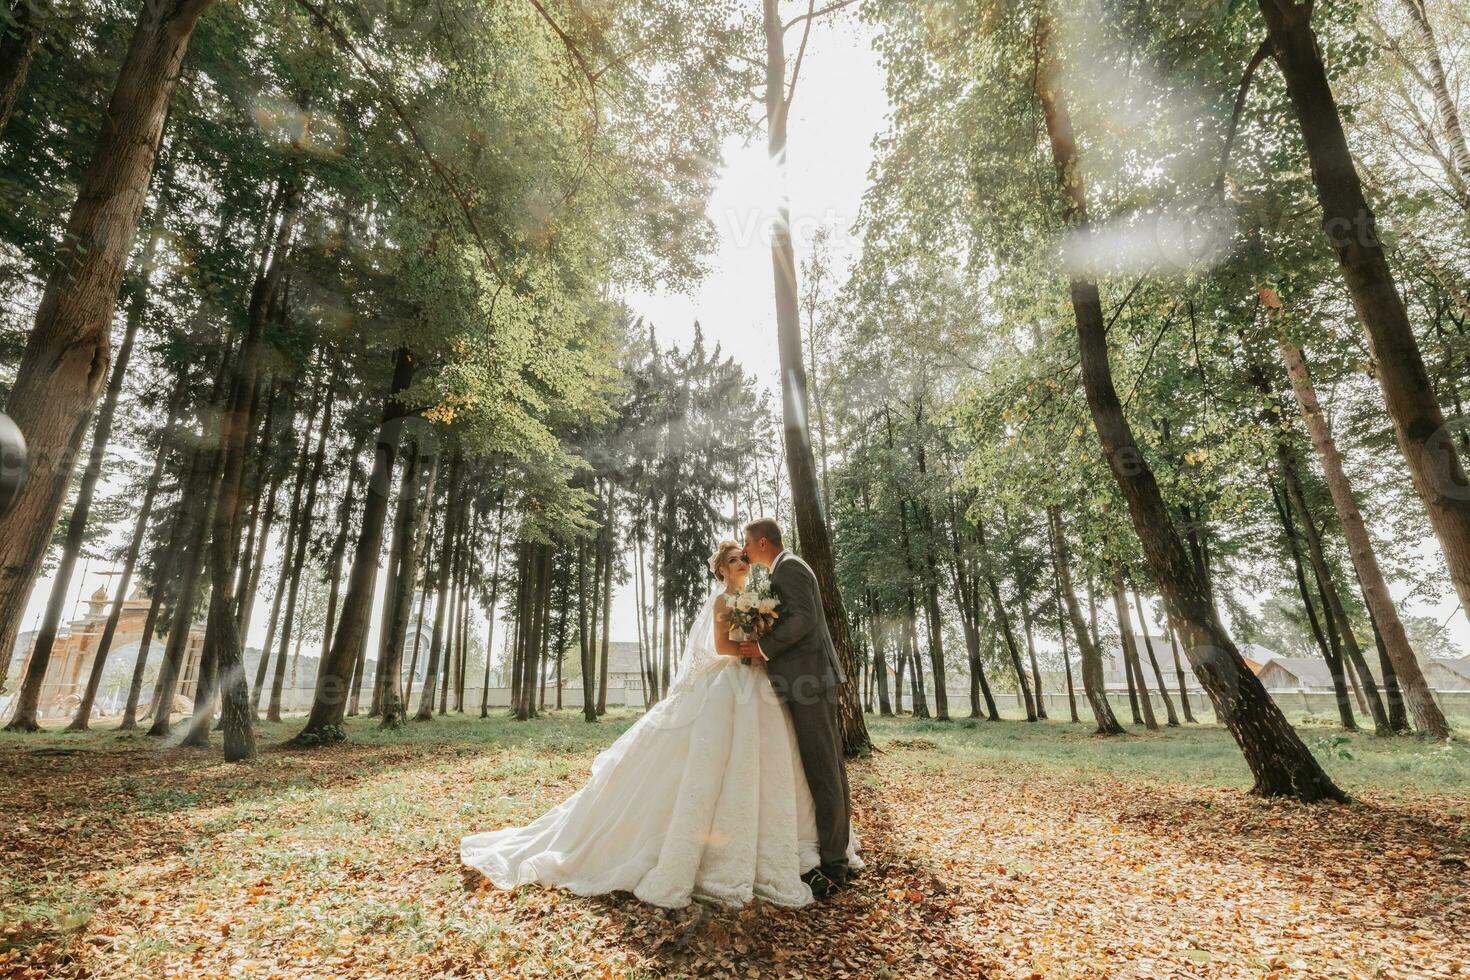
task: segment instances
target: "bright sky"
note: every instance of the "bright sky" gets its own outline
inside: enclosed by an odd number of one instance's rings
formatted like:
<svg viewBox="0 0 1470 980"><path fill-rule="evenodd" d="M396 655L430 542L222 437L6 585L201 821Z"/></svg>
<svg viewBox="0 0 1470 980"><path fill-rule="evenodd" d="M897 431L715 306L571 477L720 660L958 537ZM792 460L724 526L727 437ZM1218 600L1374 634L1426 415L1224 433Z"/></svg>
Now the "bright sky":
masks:
<svg viewBox="0 0 1470 980"><path fill-rule="evenodd" d="M887 104L881 69L867 38L867 28L851 18L818 25L812 33L789 120L787 183L798 264L817 229L831 227L833 259L840 264L850 258L854 243L848 231L856 218L866 184L873 136L886 124ZM774 168L768 164L764 128L748 146L734 139L724 146L725 169L710 203L709 214L718 229L721 245L711 262L711 274L691 295L634 293L626 297L634 312L656 324L661 338L687 345L698 319L710 343L717 342L774 391L779 386L771 260L767 233L775 199L772 192Z"/></svg>
<svg viewBox="0 0 1470 980"><path fill-rule="evenodd" d="M811 35L788 124L787 186L798 265L817 229L831 228L830 248L840 282L857 246L850 232L866 186L873 137L885 126L888 106L879 59L870 45L866 27L850 17L817 24ZM733 139L723 147L726 166L710 202L709 215L720 235L720 248L710 262L711 274L691 294L635 293L625 297L633 310L656 326L661 342L688 346L698 320L709 344L717 343L775 394L779 383L771 257L767 233L777 198L772 193L774 169L768 162L764 129L747 145ZM636 640L635 604L630 590L615 597L612 639Z"/></svg>

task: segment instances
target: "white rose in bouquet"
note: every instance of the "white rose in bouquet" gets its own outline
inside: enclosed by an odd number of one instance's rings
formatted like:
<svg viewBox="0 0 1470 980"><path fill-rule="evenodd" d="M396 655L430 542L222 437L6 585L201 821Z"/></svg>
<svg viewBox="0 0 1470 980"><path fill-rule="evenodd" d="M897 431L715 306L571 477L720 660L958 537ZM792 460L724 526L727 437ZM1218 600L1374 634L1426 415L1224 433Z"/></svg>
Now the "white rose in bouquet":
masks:
<svg viewBox="0 0 1470 980"><path fill-rule="evenodd" d="M729 638L733 641L753 640L767 632L779 616L777 610L781 601L767 590L759 588L748 588L742 592L724 597L728 614Z"/></svg>

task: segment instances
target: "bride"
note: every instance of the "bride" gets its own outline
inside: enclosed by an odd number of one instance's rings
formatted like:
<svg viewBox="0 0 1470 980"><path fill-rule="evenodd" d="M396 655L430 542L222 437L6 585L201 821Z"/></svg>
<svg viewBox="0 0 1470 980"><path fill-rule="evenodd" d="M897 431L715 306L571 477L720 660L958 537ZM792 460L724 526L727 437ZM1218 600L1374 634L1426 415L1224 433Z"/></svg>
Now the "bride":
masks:
<svg viewBox="0 0 1470 980"><path fill-rule="evenodd" d="M801 875L819 864L814 804L799 758L792 723L761 667L742 662L738 644L729 640L724 595L743 590L751 568L739 542L722 541L709 563L719 583L704 604L686 640L679 675L666 696L593 761L591 779L573 795L529 825L467 836L461 842L461 860L504 889L532 883L562 887L582 896L627 890L643 901L669 908L685 907L693 897L739 906L756 897L783 906L803 906L814 897ZM850 842L850 861L860 866Z"/></svg>

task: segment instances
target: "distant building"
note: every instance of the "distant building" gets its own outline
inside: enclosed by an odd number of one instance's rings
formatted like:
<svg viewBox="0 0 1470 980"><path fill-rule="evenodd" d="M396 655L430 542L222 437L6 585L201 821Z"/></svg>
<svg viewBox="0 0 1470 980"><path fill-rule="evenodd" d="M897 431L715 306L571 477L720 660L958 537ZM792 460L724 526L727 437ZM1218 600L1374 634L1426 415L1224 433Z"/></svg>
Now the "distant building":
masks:
<svg viewBox="0 0 1470 980"><path fill-rule="evenodd" d="M640 664L640 651L638 642L610 641L608 647L608 689L633 690L642 690L644 686L643 670ZM570 679L563 688L580 690L582 686L582 679L579 677ZM573 649L571 659L576 660L576 653Z"/></svg>
<svg viewBox="0 0 1470 980"><path fill-rule="evenodd" d="M1426 676L1432 689L1443 692L1470 692L1470 655L1454 659L1438 659L1427 661Z"/></svg>
<svg viewBox="0 0 1470 980"><path fill-rule="evenodd" d="M1116 638L1102 637L1102 651L1104 672L1104 690L1111 692L1125 692L1128 688L1126 669L1121 642ZM1164 675L1162 682L1171 692L1177 691L1179 682L1175 666L1173 649L1167 637L1150 635L1146 638L1152 643L1154 655ZM1152 690L1156 690L1162 685L1150 662L1144 634L1135 633L1133 637L1145 683ZM1181 650L1180 661L1184 669L1185 687L1187 691L1202 691L1202 687ZM1074 684L1081 689L1080 657L1073 655Z"/></svg>
<svg viewBox="0 0 1470 980"><path fill-rule="evenodd" d="M1330 668L1325 660L1300 657L1274 657L1256 672L1263 686L1270 692L1333 693L1335 689Z"/></svg>
<svg viewBox="0 0 1470 980"><path fill-rule="evenodd" d="M1333 693L1334 688L1330 669L1325 660L1305 657L1274 657L1256 672L1267 690L1273 692ZM1455 660L1420 658L1419 663L1430 689L1439 693L1470 692L1470 657L1462 657ZM1382 684L1377 656L1375 652L1365 657L1376 685Z"/></svg>
<svg viewBox="0 0 1470 980"><path fill-rule="evenodd" d="M84 694L112 603L105 590L100 587L88 600L86 613L57 632L39 695L38 717L44 719L69 717L74 714ZM130 677L151 599L139 589L124 600L108 659L110 668L117 669L117 664L124 663ZM197 685L199 660L203 645L204 623L191 627L185 649L183 666L176 683L175 696L191 702ZM28 670L35 645L35 635L29 633L20 665L6 683L17 688ZM155 635L153 642L154 655L161 656L168 637ZM103 709L105 689L99 688L98 707ZM144 690L143 703L151 701L152 690Z"/></svg>

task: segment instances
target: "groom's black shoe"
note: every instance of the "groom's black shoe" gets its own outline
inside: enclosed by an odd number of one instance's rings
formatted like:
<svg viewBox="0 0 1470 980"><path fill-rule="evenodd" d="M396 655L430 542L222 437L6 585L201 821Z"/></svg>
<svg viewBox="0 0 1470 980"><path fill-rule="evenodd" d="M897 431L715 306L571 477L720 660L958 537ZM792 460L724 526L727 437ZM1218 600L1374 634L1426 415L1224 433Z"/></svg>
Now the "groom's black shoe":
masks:
<svg viewBox="0 0 1470 980"><path fill-rule="evenodd" d="M815 898L825 898L850 886L855 875L847 865L820 865L802 875L802 879L811 887Z"/></svg>
<svg viewBox="0 0 1470 980"><path fill-rule="evenodd" d="M801 880L808 884L815 898L819 900L827 898L835 893L842 886L819 867L812 869L801 875Z"/></svg>

